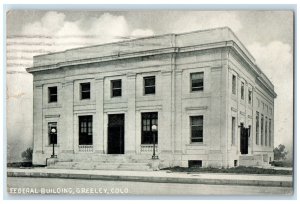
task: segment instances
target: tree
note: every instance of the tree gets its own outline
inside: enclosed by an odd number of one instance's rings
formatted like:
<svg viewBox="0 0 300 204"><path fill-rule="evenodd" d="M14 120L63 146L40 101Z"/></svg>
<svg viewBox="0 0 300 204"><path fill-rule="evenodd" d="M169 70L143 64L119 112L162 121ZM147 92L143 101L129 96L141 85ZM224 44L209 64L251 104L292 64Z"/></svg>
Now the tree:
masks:
<svg viewBox="0 0 300 204"><path fill-rule="evenodd" d="M21 157L22 155L23 160L28 161L32 161L32 155L33 151L32 148L27 148L26 150L22 152Z"/></svg>
<svg viewBox="0 0 300 204"><path fill-rule="evenodd" d="M280 145L273 150L274 154L274 160L285 160L286 158L287 153L288 155L288 151L285 150L285 145L280 144Z"/></svg>

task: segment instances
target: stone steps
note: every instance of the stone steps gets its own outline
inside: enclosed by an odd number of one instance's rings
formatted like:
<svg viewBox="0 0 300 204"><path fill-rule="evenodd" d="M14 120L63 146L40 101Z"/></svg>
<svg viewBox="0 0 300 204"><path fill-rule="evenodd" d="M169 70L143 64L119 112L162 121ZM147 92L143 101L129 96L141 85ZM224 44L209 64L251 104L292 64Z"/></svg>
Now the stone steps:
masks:
<svg viewBox="0 0 300 204"><path fill-rule="evenodd" d="M148 171L152 170L151 165L150 163L130 163L106 162L58 162L54 164L47 167L47 168L52 169L72 169L91 170L123 170Z"/></svg>
<svg viewBox="0 0 300 204"><path fill-rule="evenodd" d="M121 155L94 155L91 157L85 157L85 155L76 155L76 157L72 160L75 162L80 162L84 161L89 162L96 162L115 163L146 163L151 161L151 155L139 155L135 156Z"/></svg>
<svg viewBox="0 0 300 204"><path fill-rule="evenodd" d="M268 168L272 168L272 167L267 160L266 162L265 155L261 154L262 155L241 155L239 158L239 165L242 166L253 167Z"/></svg>

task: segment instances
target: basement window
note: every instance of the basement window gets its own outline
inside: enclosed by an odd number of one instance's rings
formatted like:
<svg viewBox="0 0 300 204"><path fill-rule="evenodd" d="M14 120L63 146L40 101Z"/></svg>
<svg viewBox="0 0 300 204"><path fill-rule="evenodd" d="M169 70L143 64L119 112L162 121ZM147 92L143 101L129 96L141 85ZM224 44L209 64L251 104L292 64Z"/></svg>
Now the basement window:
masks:
<svg viewBox="0 0 300 204"><path fill-rule="evenodd" d="M234 167L237 167L238 165L238 160L234 160Z"/></svg>
<svg viewBox="0 0 300 204"><path fill-rule="evenodd" d="M202 166L202 160L189 160L188 163L188 167L191 168L201 168Z"/></svg>

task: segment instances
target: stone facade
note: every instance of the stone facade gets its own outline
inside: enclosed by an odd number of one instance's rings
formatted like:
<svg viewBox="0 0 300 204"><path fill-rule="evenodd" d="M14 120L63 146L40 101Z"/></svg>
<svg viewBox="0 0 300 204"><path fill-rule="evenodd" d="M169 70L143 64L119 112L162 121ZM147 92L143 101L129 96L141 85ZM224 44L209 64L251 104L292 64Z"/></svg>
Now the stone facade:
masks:
<svg viewBox="0 0 300 204"><path fill-rule="evenodd" d="M251 155L265 155L269 160L273 160L274 100L276 96L273 85L257 66L254 59L229 28L213 29L180 34L169 34L75 49L44 55L34 56L34 66L26 70L34 75L34 143L33 164L45 164L47 158L51 157L52 149L49 139L49 123L57 123L57 143L54 147L59 161L96 161L107 155L109 150L108 131L109 115L116 114L123 114L124 118L124 153L117 156L142 161L152 158L152 144L142 144L142 113L157 113L158 137L157 151L161 166L185 166L201 162L201 166L228 167L238 165L239 158L242 154ZM79 145L79 116L92 116L92 145ZM202 116L202 130L196 129L196 136L201 130L203 139L191 140L192 117ZM155 77L155 94L145 94L145 77ZM201 75L203 84L201 90L193 91L191 76L195 73ZM121 80L121 97L112 97L112 80ZM81 99L81 83L90 83L90 99ZM49 104L49 87L57 87L57 101ZM241 143L242 128L247 128L248 139L247 143ZM255 128L258 113L259 127ZM241 150L241 146L246 144L246 150ZM261 121L264 125L261 131Z"/></svg>

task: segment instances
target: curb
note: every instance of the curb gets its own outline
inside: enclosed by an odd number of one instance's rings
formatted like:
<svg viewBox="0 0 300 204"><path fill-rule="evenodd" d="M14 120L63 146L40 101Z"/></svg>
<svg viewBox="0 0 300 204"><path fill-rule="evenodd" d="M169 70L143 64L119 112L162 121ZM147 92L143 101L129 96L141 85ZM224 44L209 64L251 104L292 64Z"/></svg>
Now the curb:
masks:
<svg viewBox="0 0 300 204"><path fill-rule="evenodd" d="M123 181L136 181L141 182L164 183L176 183L195 184L199 184L222 185L236 185L259 186L282 187L293 187L293 181L278 181L256 180L244 180L222 179L218 179L196 178L186 178L166 177L162 177L140 176L130 176L108 175L86 174L80 174L60 173L62 174L54 173L49 173L27 172L7 172L7 177L25 177L48 178L53 178L76 179L81 179L100 180Z"/></svg>

